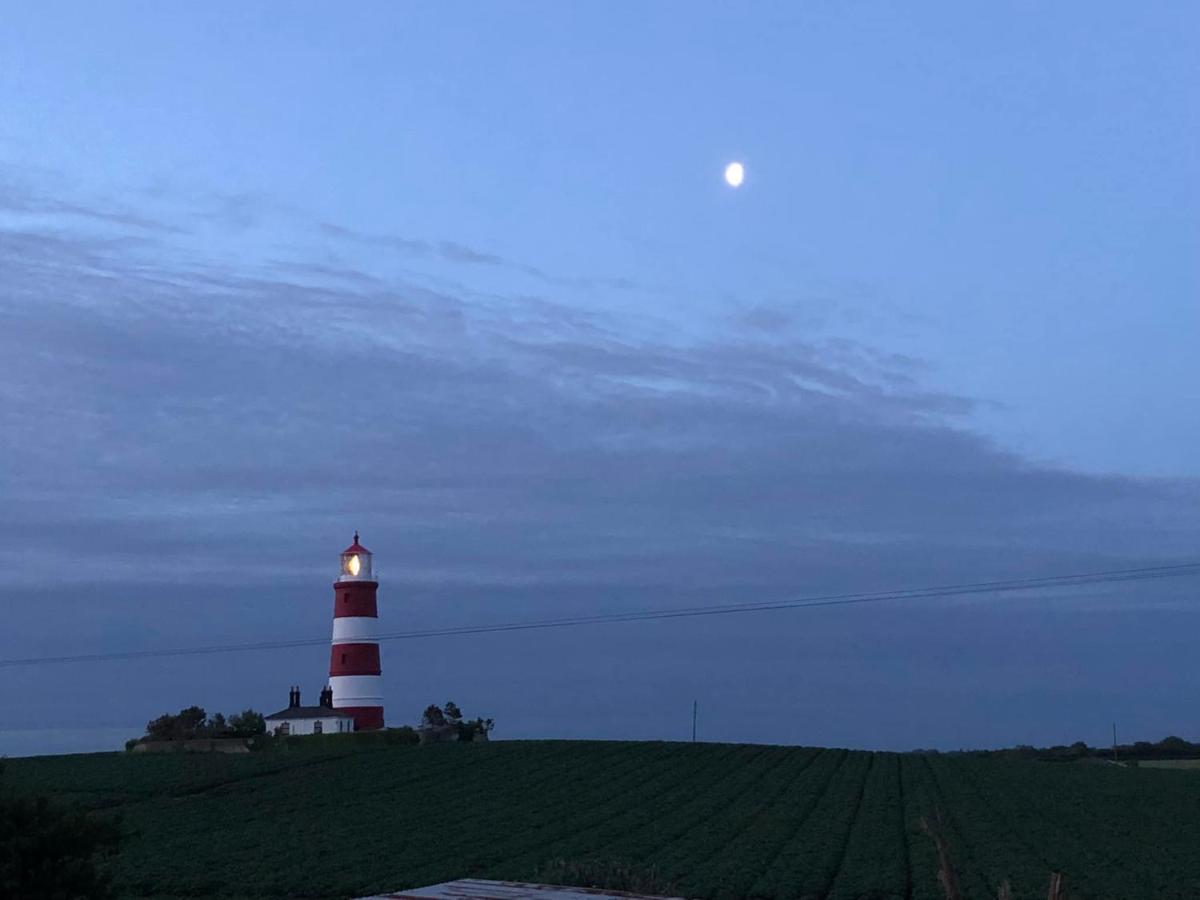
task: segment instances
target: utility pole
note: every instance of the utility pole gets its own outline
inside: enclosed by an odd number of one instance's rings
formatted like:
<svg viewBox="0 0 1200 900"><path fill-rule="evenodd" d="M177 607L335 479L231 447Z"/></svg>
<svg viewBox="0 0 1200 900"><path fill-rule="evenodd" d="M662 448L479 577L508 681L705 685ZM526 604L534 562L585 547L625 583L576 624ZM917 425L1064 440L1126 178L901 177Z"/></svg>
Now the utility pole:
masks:
<svg viewBox="0 0 1200 900"><path fill-rule="evenodd" d="M1117 736L1116 725L1114 721L1112 728L1113 732L1113 759L1114 763L1118 763Z"/></svg>
<svg viewBox="0 0 1200 900"><path fill-rule="evenodd" d="M692 742L696 743L697 720L698 701L694 700L693 705L692 728Z"/></svg>

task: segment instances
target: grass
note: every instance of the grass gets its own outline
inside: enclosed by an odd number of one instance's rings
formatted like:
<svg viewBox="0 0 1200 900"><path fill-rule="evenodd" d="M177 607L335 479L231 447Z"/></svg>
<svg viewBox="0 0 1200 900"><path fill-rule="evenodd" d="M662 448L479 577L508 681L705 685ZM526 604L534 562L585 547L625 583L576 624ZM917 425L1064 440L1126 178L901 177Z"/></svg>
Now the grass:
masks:
<svg viewBox="0 0 1200 900"><path fill-rule="evenodd" d="M1044 897L1051 872L1062 872L1071 898L1194 898L1200 896L1200 781L1192 773L951 756L926 756L744 745L595 742L499 742L418 747L298 741L267 752L238 756L199 754L98 754L9 760L3 781L17 791L41 792L120 819L125 838L114 874L122 896L350 897L464 877L655 885L691 897L820 898L824 900L942 900L938 847L921 831L920 820L937 810L946 851L952 856L961 897L993 897L1007 880L1015 897Z"/></svg>

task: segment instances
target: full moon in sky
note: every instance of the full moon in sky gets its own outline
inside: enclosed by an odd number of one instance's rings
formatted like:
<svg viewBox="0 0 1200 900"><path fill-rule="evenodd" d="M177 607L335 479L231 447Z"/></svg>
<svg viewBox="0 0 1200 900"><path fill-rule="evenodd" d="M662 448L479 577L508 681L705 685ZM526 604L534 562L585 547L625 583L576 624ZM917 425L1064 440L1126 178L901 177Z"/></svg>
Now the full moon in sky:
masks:
<svg viewBox="0 0 1200 900"><path fill-rule="evenodd" d="M743 183L745 172L743 164L735 161L728 164L724 171L724 178L726 182L730 187L737 188Z"/></svg>

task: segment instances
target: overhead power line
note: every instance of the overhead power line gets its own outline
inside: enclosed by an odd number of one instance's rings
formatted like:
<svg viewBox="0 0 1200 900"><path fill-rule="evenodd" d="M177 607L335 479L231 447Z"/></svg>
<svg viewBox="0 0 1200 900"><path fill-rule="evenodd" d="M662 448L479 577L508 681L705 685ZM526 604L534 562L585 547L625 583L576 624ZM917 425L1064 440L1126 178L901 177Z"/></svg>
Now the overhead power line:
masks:
<svg viewBox="0 0 1200 900"><path fill-rule="evenodd" d="M377 636L380 642L533 630L771 611L989 594L1183 577L1200 575L1200 561L1179 564L1018 579L999 580L898 590L824 595L778 600L624 612L489 624L469 625L386 633ZM328 645L331 638L324 636L319 638L265 641L249 643L24 658L0 659L0 668L84 662L101 662L270 650Z"/></svg>

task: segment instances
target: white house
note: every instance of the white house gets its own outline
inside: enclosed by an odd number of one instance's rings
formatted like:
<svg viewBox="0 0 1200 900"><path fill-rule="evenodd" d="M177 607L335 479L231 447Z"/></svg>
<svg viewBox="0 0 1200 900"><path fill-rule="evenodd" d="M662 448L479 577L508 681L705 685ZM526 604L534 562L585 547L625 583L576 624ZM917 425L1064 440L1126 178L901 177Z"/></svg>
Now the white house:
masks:
<svg viewBox="0 0 1200 900"><path fill-rule="evenodd" d="M332 707L332 689L327 687L321 691L319 706L305 707L300 705L300 689L294 686L289 692L289 706L285 709L265 717L266 730L268 734L286 735L305 735L327 733L342 733L354 731L355 721L353 715Z"/></svg>

